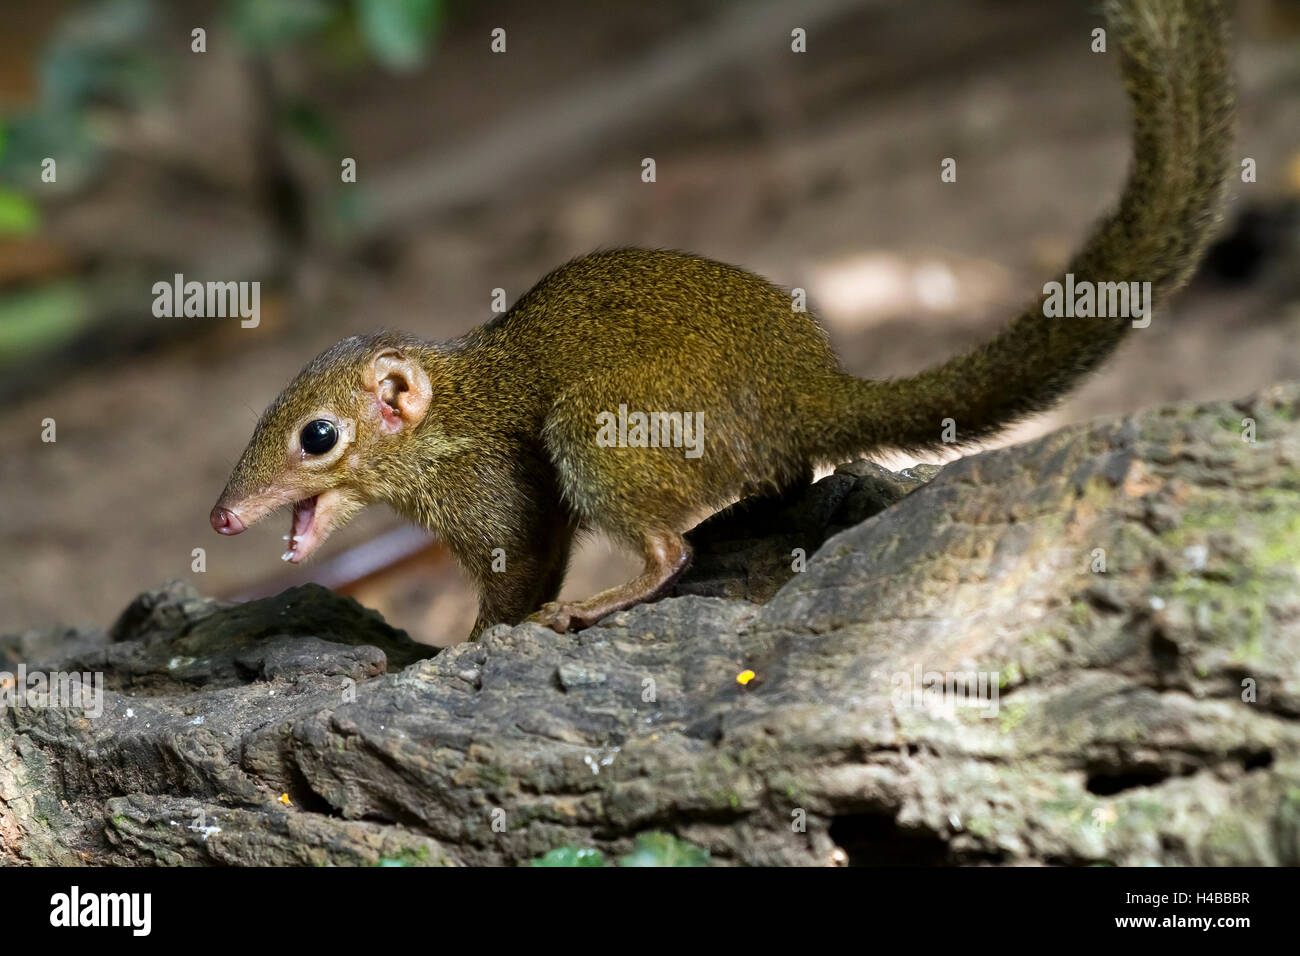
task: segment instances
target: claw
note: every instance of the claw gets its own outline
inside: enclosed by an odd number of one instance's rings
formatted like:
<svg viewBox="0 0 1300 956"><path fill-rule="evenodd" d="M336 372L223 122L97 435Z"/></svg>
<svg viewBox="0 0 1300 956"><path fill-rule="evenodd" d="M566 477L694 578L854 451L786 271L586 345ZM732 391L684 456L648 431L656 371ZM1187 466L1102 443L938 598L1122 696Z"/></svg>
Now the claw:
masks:
<svg viewBox="0 0 1300 956"><path fill-rule="evenodd" d="M549 602L531 615L526 620L549 628L561 634L568 631L572 623L572 610L576 606L557 602Z"/></svg>

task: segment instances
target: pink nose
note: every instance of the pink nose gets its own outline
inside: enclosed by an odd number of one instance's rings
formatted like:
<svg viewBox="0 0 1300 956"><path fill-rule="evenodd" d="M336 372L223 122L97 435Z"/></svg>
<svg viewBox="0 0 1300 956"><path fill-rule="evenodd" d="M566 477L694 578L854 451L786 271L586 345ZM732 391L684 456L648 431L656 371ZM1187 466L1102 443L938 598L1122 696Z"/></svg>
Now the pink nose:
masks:
<svg viewBox="0 0 1300 956"><path fill-rule="evenodd" d="M214 530L222 534L229 535L238 534L245 530L245 525L236 514L222 507L214 507L210 515L210 522Z"/></svg>

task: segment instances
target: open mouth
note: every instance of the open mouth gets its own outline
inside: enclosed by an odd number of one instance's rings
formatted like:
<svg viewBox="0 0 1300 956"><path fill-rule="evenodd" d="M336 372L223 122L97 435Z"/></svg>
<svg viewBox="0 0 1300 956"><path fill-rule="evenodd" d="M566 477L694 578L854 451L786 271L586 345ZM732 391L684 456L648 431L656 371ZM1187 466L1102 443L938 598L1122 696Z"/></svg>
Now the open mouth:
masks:
<svg viewBox="0 0 1300 956"><path fill-rule="evenodd" d="M281 556L283 561L295 564L300 563L317 550L324 541L359 508L360 502L335 489L328 489L293 502L289 533L282 536L287 548ZM284 506L288 495L278 489L262 490L255 495L223 497L211 511L209 519L214 530L224 535L238 535L262 518Z"/></svg>
<svg viewBox="0 0 1300 956"><path fill-rule="evenodd" d="M292 563L297 563L304 559L315 547L319 541L315 523L318 495L294 503L293 508L290 534L283 537L289 544L288 550L282 555L282 560Z"/></svg>

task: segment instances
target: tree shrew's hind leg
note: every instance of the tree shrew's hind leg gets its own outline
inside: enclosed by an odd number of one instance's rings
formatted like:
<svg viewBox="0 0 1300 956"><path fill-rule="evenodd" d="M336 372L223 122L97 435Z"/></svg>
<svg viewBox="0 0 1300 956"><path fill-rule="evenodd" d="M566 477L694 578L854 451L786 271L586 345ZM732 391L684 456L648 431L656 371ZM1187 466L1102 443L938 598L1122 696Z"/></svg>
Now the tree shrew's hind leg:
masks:
<svg viewBox="0 0 1300 956"><path fill-rule="evenodd" d="M560 633L590 627L607 615L656 598L668 590L690 564L691 549L680 534L671 532L653 532L644 537L641 548L645 564L642 573L626 584L606 590L580 602L554 602L546 604L525 620L541 624Z"/></svg>

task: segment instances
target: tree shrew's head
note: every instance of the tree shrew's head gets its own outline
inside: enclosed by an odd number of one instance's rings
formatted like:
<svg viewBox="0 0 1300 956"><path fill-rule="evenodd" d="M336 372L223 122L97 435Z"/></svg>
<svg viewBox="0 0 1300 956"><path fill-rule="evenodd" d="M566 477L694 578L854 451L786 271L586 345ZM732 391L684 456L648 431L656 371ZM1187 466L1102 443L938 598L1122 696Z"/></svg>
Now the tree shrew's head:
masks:
<svg viewBox="0 0 1300 956"><path fill-rule="evenodd" d="M325 539L366 505L383 497L381 488L386 462L394 461L423 420L430 404L431 386L418 341L401 333L382 332L344 339L312 360L263 413L225 488L209 516L213 529L222 534L235 535L283 506L292 506L292 519L283 560L297 564L316 550Z"/></svg>

